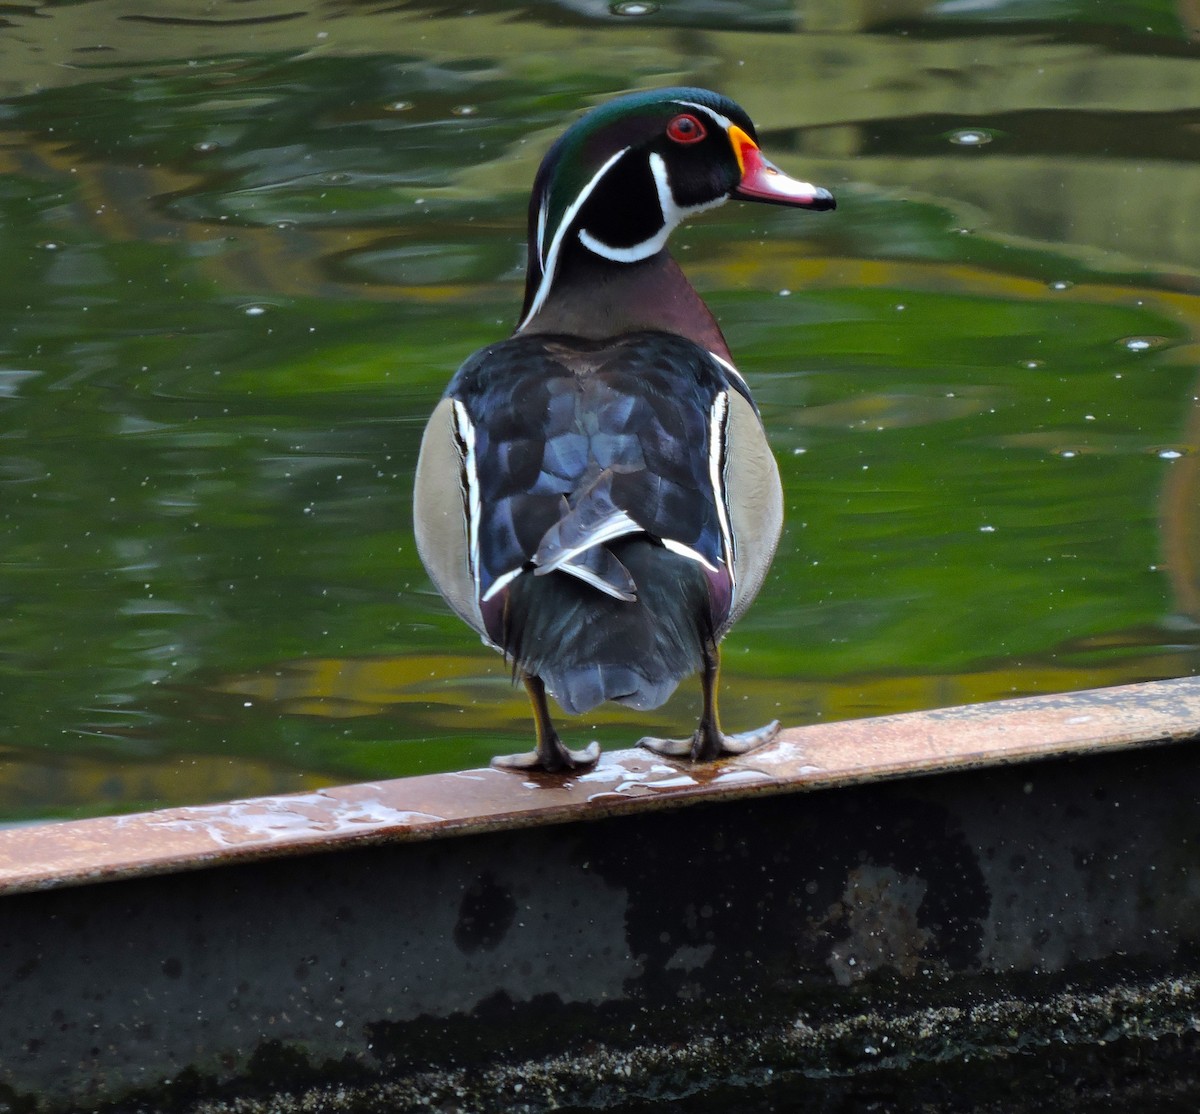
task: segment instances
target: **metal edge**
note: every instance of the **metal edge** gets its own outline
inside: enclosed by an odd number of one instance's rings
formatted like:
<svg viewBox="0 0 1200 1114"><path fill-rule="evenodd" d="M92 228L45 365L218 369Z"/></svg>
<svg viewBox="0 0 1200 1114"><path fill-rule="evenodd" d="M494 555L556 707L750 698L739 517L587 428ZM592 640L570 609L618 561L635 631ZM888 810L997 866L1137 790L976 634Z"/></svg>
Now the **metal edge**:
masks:
<svg viewBox="0 0 1200 1114"><path fill-rule="evenodd" d="M410 841L580 821L703 802L813 790L1177 742L1200 737L1200 678L1181 678L1056 695L1039 696L786 729L770 746L706 766L668 760L638 749L606 753L596 768L581 775L526 774L487 768L336 787L318 791L0 830L0 894L34 891L379 843Z"/></svg>

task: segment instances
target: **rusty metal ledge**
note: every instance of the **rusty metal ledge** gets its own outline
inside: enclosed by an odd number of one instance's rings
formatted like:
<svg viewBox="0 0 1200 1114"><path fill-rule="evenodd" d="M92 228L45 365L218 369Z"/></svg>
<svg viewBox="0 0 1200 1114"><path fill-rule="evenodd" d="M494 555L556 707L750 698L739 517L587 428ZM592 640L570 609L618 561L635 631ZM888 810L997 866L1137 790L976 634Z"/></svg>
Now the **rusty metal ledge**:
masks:
<svg viewBox="0 0 1200 1114"><path fill-rule="evenodd" d="M637 749L607 753L595 770L579 776L517 774L488 768L337 787L312 793L268 797L0 831L0 894L56 888L374 843L409 841L585 820L711 800L806 791L1040 759L1106 752L1200 737L1200 677L1177 679L786 729L773 744L754 753L707 766L666 760Z"/></svg>

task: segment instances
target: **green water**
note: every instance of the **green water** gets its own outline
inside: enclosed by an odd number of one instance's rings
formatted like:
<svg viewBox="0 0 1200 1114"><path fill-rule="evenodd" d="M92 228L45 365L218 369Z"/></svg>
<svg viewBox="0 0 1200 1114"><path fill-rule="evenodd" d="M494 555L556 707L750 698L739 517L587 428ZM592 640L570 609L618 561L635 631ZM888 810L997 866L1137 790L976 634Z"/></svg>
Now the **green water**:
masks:
<svg viewBox="0 0 1200 1114"><path fill-rule="evenodd" d="M1195 5L1043 2L863 6L701 3L482 6L248 3L150 7L86 0L68 5L7 4L0 31L0 818L18 819L109 812L473 765L526 746L529 714L503 663L449 614L422 572L411 538L410 488L420 428L452 371L477 346L507 334L520 303L526 195L541 152L575 113L623 89L672 83L708 84L739 99L783 168L836 191L838 212L820 215L731 204L677 234L676 252L717 314L761 405L787 486L788 530L761 599L725 643L724 716L734 730L778 716L790 724L1193 673L1200 664L1200 53ZM569 745L688 730L698 701L692 684L657 714L613 710L562 724Z"/></svg>

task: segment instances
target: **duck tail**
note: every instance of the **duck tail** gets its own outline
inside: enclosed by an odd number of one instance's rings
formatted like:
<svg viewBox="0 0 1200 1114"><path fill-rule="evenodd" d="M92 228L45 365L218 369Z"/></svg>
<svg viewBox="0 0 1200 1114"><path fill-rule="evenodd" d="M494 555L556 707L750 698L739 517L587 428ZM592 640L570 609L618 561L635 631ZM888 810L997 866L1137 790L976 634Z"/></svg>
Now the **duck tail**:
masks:
<svg viewBox="0 0 1200 1114"><path fill-rule="evenodd" d="M700 670L705 646L714 640L707 581L701 566L641 536L610 542L611 555L627 570L636 586L635 599L619 599L562 570L549 575L517 577L506 612L505 649L517 669L540 677L566 713L583 713L608 700L644 710L658 707L668 699L682 679Z"/></svg>

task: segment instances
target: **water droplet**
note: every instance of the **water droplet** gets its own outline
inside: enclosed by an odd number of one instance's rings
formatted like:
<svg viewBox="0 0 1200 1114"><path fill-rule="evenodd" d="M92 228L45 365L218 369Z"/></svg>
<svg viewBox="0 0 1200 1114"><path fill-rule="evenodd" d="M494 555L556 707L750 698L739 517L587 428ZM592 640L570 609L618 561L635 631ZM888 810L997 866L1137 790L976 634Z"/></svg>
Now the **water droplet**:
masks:
<svg viewBox="0 0 1200 1114"><path fill-rule="evenodd" d="M452 114L461 117L468 117L477 114L478 108L473 105L459 105L451 109Z"/></svg>
<svg viewBox="0 0 1200 1114"><path fill-rule="evenodd" d="M625 17L640 17L655 13L658 9L658 5L647 0L617 0L619 1L610 5L610 12L615 15Z"/></svg>
<svg viewBox="0 0 1200 1114"><path fill-rule="evenodd" d="M414 107L413 102L402 100L397 100L384 106L386 111L399 113L409 111Z"/></svg>
<svg viewBox="0 0 1200 1114"><path fill-rule="evenodd" d="M60 250L65 246L62 242L52 240L40 241L36 246L41 250L53 252Z"/></svg>
<svg viewBox="0 0 1200 1114"><path fill-rule="evenodd" d="M976 128L958 130L950 133L946 136L950 142L957 145L973 147L985 145L991 142L993 138L993 134L985 129Z"/></svg>
<svg viewBox="0 0 1200 1114"><path fill-rule="evenodd" d="M1056 455L1064 459L1070 459L1075 458L1078 454L1077 450L1071 449L1062 449L1060 450L1055 450Z"/></svg>
<svg viewBox="0 0 1200 1114"><path fill-rule="evenodd" d="M1044 361L1037 359L1028 359L1020 362L1021 367L1031 370L1035 370L1044 366Z"/></svg>
<svg viewBox="0 0 1200 1114"><path fill-rule="evenodd" d="M214 141L201 141L193 144L193 150L199 153L210 153L219 149L221 145Z"/></svg>
<svg viewBox="0 0 1200 1114"><path fill-rule="evenodd" d="M1167 338L1153 335L1131 336L1120 339L1118 343L1131 352L1141 352L1160 347L1167 343Z"/></svg>
<svg viewBox="0 0 1200 1114"><path fill-rule="evenodd" d="M1168 460L1176 460L1181 458L1185 455L1185 452L1175 448L1163 448L1155 450L1155 454L1159 459Z"/></svg>
<svg viewBox="0 0 1200 1114"><path fill-rule="evenodd" d="M984 525L979 527L979 532L984 533L993 533L997 530L994 526L988 525Z"/></svg>
<svg viewBox="0 0 1200 1114"><path fill-rule="evenodd" d="M265 314L274 307L264 304L247 304L239 307L246 316L254 317L261 316Z"/></svg>
<svg viewBox="0 0 1200 1114"><path fill-rule="evenodd" d="M784 297L790 296L792 292L790 289L784 288L779 291L779 296Z"/></svg>
<svg viewBox="0 0 1200 1114"><path fill-rule="evenodd" d="M1069 280L1062 279L1050 281L1047 285L1049 289L1057 291L1064 291L1073 287L1074 283Z"/></svg>
<svg viewBox="0 0 1200 1114"><path fill-rule="evenodd" d="M277 230L284 231L290 230L296 227L296 221L283 219L275 222L275 227Z"/></svg>

